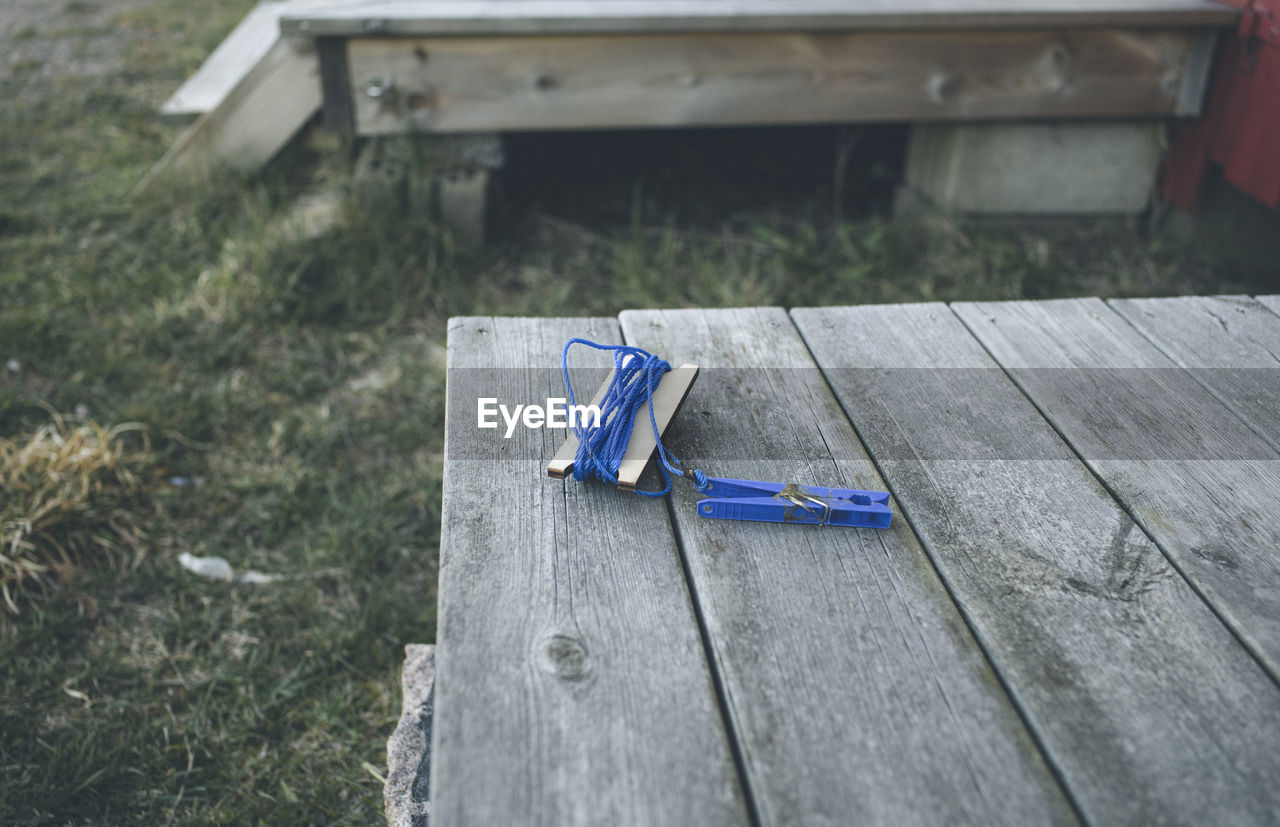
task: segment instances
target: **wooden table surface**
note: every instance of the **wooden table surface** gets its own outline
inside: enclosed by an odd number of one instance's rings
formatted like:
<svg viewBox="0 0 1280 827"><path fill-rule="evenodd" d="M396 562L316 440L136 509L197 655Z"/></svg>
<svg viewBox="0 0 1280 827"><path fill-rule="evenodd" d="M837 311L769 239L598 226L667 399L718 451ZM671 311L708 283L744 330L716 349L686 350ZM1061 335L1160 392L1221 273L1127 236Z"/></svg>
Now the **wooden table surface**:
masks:
<svg viewBox="0 0 1280 827"><path fill-rule="evenodd" d="M1280 297L1220 297L723 310L626 311L616 319L455 318L449 325L448 409L430 795L434 824L1273 823L1280 807ZM489 397L509 406L563 396L559 352L571 336L639 345L674 363L697 362L704 370L664 441L687 465L717 476L891 491L895 517L890 531L705 520L695 515L696 489L680 480L666 501L544 475L564 430L477 429L477 398ZM575 374L588 395L602 379L608 355L574 350Z"/></svg>

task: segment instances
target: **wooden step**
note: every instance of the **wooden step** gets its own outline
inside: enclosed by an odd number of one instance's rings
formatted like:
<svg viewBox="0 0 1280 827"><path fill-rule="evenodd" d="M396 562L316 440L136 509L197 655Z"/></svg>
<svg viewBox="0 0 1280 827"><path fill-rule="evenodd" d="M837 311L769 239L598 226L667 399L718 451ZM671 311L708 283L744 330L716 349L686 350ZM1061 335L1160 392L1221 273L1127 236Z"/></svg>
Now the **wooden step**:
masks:
<svg viewBox="0 0 1280 827"><path fill-rule="evenodd" d="M372 2L286 15L281 19L282 30L312 36L562 34L602 34L707 31L822 31L915 30L1097 26L1231 26L1239 10L1208 0L938 0L503 0L439 0L435 1Z"/></svg>

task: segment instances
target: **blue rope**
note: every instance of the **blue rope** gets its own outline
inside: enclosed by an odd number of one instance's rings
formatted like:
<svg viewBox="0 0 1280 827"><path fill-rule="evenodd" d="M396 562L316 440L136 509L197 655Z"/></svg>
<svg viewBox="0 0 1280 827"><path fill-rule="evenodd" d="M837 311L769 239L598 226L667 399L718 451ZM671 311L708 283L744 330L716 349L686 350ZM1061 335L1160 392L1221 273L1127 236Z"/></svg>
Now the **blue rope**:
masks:
<svg viewBox="0 0 1280 827"><path fill-rule="evenodd" d="M568 351L575 344L612 352L615 370L613 378L600 404L601 416L597 426L579 424L573 427L579 441L573 469L575 478L579 480L595 479L617 485L617 473L631 436L640 407L647 404L650 424L653 429L664 487L659 491L636 490L638 494L651 497L665 496L671 489L671 475L691 477L700 490L708 485L701 471L684 472L678 458L666 449L662 442L653 407L652 395L665 373L672 369L669 363L641 348L622 345L604 345L574 337L567 342L562 353L562 371L570 406L577 404L568 369Z"/></svg>

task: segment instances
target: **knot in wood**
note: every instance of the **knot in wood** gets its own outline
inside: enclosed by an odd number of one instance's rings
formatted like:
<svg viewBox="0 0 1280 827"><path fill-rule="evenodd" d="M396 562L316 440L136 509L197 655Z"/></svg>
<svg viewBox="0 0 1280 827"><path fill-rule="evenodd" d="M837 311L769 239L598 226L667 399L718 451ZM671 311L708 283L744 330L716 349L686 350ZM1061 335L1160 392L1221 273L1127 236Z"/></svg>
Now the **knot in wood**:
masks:
<svg viewBox="0 0 1280 827"><path fill-rule="evenodd" d="M564 635L553 635L546 642L543 648L543 666L549 673L562 680L571 681L579 680L585 677L589 671L588 654L584 645L577 639Z"/></svg>
<svg viewBox="0 0 1280 827"><path fill-rule="evenodd" d="M1068 91L1073 75L1073 58L1069 45L1065 43L1059 43L1048 48L1039 58L1032 71L1033 82L1040 90L1050 93L1062 93Z"/></svg>
<svg viewBox="0 0 1280 827"><path fill-rule="evenodd" d="M962 84L961 78L948 72L938 72L930 73L928 80L928 93L932 101L940 104L949 102L957 96Z"/></svg>

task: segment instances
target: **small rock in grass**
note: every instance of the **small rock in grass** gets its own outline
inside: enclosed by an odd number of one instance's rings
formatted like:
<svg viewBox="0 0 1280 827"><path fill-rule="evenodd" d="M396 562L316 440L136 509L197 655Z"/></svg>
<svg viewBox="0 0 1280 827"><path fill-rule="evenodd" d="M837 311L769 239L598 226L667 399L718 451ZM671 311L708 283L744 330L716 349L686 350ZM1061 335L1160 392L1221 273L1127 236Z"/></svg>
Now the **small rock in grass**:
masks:
<svg viewBox="0 0 1280 827"><path fill-rule="evenodd" d="M237 576L230 564L223 558L215 556L205 557L199 557L183 552L178 559L180 564L188 570L205 577L235 583L262 584L274 582L282 578L277 575L266 574L251 570Z"/></svg>

